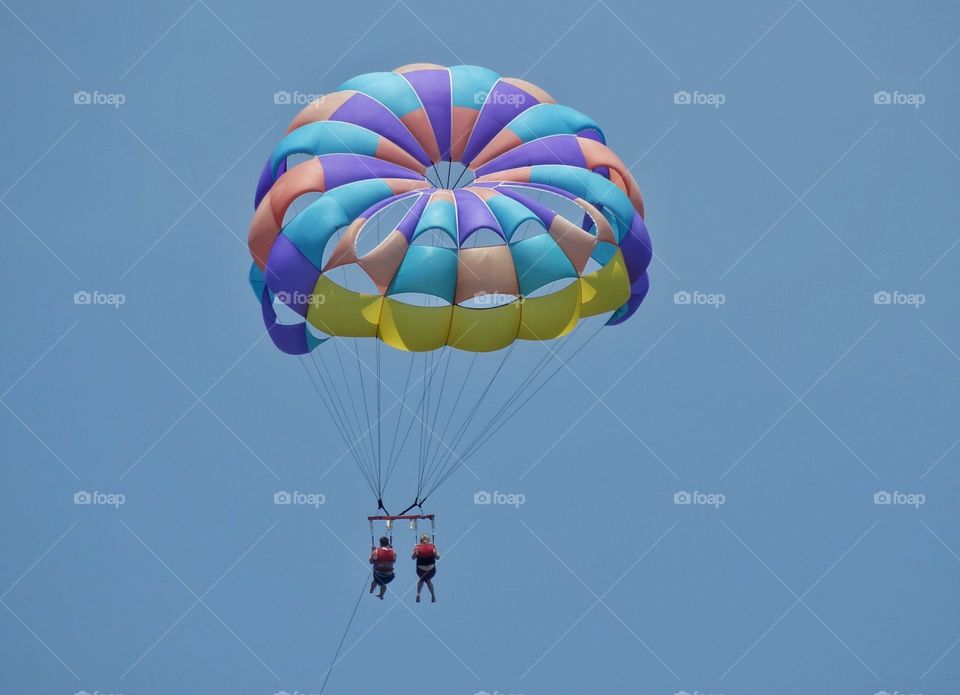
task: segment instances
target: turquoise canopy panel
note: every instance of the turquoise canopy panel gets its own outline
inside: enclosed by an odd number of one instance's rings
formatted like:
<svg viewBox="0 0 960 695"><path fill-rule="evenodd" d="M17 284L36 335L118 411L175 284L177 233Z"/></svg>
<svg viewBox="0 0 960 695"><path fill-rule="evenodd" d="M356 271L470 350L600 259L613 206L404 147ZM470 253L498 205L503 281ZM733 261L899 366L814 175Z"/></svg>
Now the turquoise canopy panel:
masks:
<svg viewBox="0 0 960 695"><path fill-rule="evenodd" d="M510 244L520 289L522 295L529 295L539 288L550 283L561 279L578 277L578 273L566 255L549 234L542 234Z"/></svg>
<svg viewBox="0 0 960 695"><path fill-rule="evenodd" d="M387 292L387 296L408 293L421 293L438 297L451 304L454 302L456 287L458 264L456 251L440 247L412 245L407 250L404 258Z"/></svg>

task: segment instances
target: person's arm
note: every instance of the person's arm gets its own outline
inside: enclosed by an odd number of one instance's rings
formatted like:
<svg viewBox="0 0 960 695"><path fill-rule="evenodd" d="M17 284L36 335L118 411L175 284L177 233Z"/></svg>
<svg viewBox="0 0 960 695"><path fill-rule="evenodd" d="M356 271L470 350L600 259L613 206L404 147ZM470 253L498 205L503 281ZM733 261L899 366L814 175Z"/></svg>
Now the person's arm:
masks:
<svg viewBox="0 0 960 695"><path fill-rule="evenodd" d="M417 546L414 546L411 556L411 559L417 559Z"/></svg>
<svg viewBox="0 0 960 695"><path fill-rule="evenodd" d="M375 563L376 553L376 548L371 548L371 553L369 559L369 564L373 564Z"/></svg>
<svg viewBox="0 0 960 695"><path fill-rule="evenodd" d="M434 556L435 560L439 560L440 559L440 555L439 551L435 545L434 547Z"/></svg>

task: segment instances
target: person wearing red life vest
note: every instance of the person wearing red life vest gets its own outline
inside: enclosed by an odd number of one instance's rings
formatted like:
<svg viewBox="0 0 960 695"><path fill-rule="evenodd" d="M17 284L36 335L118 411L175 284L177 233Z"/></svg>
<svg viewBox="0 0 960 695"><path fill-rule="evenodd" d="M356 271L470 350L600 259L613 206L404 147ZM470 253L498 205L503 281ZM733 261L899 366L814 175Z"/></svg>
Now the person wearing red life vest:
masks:
<svg viewBox="0 0 960 695"><path fill-rule="evenodd" d="M413 549L412 557L416 562L416 571L419 578L416 587L416 603L421 601L421 590L425 583L431 593L431 602L436 602L436 598L432 580L436 573L436 561L440 559L440 554L428 534L423 534L419 542Z"/></svg>
<svg viewBox="0 0 960 695"><path fill-rule="evenodd" d="M380 538L380 547L371 549L369 562L372 566L373 580L370 587L369 593L373 594L375 589L379 584L380 590L378 598L383 600L388 585L394 578L394 565L397 558L395 550L391 547L389 538L385 536Z"/></svg>

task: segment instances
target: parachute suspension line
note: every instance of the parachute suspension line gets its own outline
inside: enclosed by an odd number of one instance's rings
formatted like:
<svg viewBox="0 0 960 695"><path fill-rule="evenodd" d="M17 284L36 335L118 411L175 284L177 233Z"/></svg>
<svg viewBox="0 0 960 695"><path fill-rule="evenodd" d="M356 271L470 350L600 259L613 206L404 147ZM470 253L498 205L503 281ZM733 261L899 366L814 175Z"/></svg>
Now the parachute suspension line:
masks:
<svg viewBox="0 0 960 695"><path fill-rule="evenodd" d="M376 395L376 414L377 418L376 422L377 432L377 455L376 459L377 465L378 493L378 499L382 499L383 493L383 485L381 468L382 464L382 419L383 415L381 407L381 395L382 387L380 341L377 337L375 346L376 360L377 392Z"/></svg>
<svg viewBox="0 0 960 695"><path fill-rule="evenodd" d="M490 429L495 423L499 421L508 410L519 394L525 390L541 371L546 362L550 358L550 354L546 353L541 358L531 369L507 397L502 401L500 405L486 421L480 429L478 433L474 435L470 443L463 451L469 451ZM569 335L563 339L562 348L566 341L570 339Z"/></svg>
<svg viewBox="0 0 960 695"><path fill-rule="evenodd" d="M552 353L546 352L517 386L507 397L471 441L469 445L465 448L463 453L471 452L481 440L486 441L485 437L494 427L499 428L499 424L509 419L508 413L516 401L536 379L542 372L544 367L551 357ZM561 352L572 337L572 333L562 339L560 346L556 352Z"/></svg>
<svg viewBox="0 0 960 695"><path fill-rule="evenodd" d="M442 460L444 467L456 454L456 450L469 427L484 401L515 347L517 343L513 342L507 349L497 368L460 426L451 445ZM422 501L425 501L426 497L425 495Z"/></svg>
<svg viewBox="0 0 960 695"><path fill-rule="evenodd" d="M351 407L354 416L354 420L357 424L358 428L362 428L359 418L359 413L353 395L353 390L347 378L348 371L344 367L340 352L339 338L333 338L334 351L336 355L340 374L343 380L345 390L347 394ZM359 443L363 440L363 436L358 433L355 440Z"/></svg>
<svg viewBox="0 0 960 695"><path fill-rule="evenodd" d="M384 482L385 488L388 484L396 465L396 460L395 455L400 455L396 450L396 445L402 424L402 419L404 415L406 399L415 359L411 357L403 388L399 397L401 410L398 415L397 422L393 435L389 453L387 471Z"/></svg>
<svg viewBox="0 0 960 695"><path fill-rule="evenodd" d="M559 350L548 353L549 357L555 357L560 360L560 364L529 394L504 418L475 446L465 454L465 458L469 458L491 438L497 431L517 413L558 373L565 368L570 361L597 336L605 325L601 323L597 330L593 333L568 356L560 359ZM567 340L561 348L566 346Z"/></svg>
<svg viewBox="0 0 960 695"><path fill-rule="evenodd" d="M311 352L310 357L318 377L322 382L336 409L340 420L341 430L350 436L344 441L353 449L361 440L359 432L354 429L353 423L347 414L342 397L334 378L321 355L319 358L323 368L317 364L317 356L316 352ZM365 463L370 464L362 448L357 448L358 454L364 458ZM329 384L323 374L330 374Z"/></svg>
<svg viewBox="0 0 960 695"><path fill-rule="evenodd" d="M452 353L452 348L445 347L444 350L450 351L444 370L442 379L440 383L439 393L433 416L431 423L428 427L430 437L428 439L423 464L425 472L428 468L427 463L432 457L432 448L436 438L438 450L444 441L436 435L438 417L441 410L445 387L450 366L453 360Z"/></svg>
<svg viewBox="0 0 960 695"><path fill-rule="evenodd" d="M461 385L455 394L454 401L448 415L445 419L443 427L438 439L438 444L433 456L429 458L425 479L428 481L433 474L436 466L438 462L444 459L446 455L453 452L454 448L447 443L446 437L449 427L453 420L468 384L479 353L474 352L470 361L470 365L466 372Z"/></svg>
<svg viewBox="0 0 960 695"><path fill-rule="evenodd" d="M347 635L357 612L361 600L367 587L367 581L372 574L372 568L365 576L359 595L333 658L327 670L318 695L322 695L338 659Z"/></svg>
<svg viewBox="0 0 960 695"><path fill-rule="evenodd" d="M383 414L381 406L382 399L381 350L381 343L379 336L375 336L375 358L377 387L376 396L376 434L377 438L376 453L376 461L378 488L378 498L379 506L382 507L382 499L384 491L384 486L382 476L382 422ZM379 246L382 242L380 222L382 215L377 214L376 219L376 245Z"/></svg>
<svg viewBox="0 0 960 695"><path fill-rule="evenodd" d="M406 386L401 398L401 412L398 417L397 427L396 425L394 446L391 447L391 462L387 474L386 481L388 484L396 468L406 444L407 439L414 423L417 411L411 408L407 403L407 393L415 388L416 384L412 386ZM407 409L411 412L405 433L398 447L396 445L396 439L402 427L402 423L401 419ZM407 383L415 366L416 356L411 358L408 372ZM418 411L421 404L422 403L418 403Z"/></svg>
<svg viewBox="0 0 960 695"><path fill-rule="evenodd" d="M420 435L419 439L417 496L419 497L419 491L422 485L423 468L422 466L425 437L425 420L429 417L430 407L430 399L433 375L436 373L433 367L433 353L432 351L425 354L424 370L424 407L421 411L421 415L418 416Z"/></svg>
<svg viewBox="0 0 960 695"><path fill-rule="evenodd" d="M357 371L360 382L360 389L367 428L364 433L370 445L371 455L375 461L376 455L374 449L373 438L371 432L373 425L370 419L368 400L366 396L366 390L363 375L363 367L360 360L359 349L356 338L354 338L354 352L357 364ZM378 485L378 491L377 495L378 501L381 499Z"/></svg>
<svg viewBox="0 0 960 695"><path fill-rule="evenodd" d="M364 472L369 468L369 463L366 459L363 449L357 446L359 442L359 438L353 430L350 421L343 406L341 397L331 377L329 383L325 376L326 366L322 370L316 361L316 355L311 352L311 362L316 373L316 377L323 386L324 391L321 395L329 405L328 410L333 420L353 457ZM311 374L304 360L304 366L310 376Z"/></svg>
<svg viewBox="0 0 960 695"><path fill-rule="evenodd" d="M456 189L464 175L468 170L469 169L465 166L464 166L455 182L453 186L454 189Z"/></svg>
<svg viewBox="0 0 960 695"><path fill-rule="evenodd" d="M321 390L314 377L311 373L303 357L301 357L300 362L307 374L325 408L336 426L341 436L348 445L348 450L355 461L363 476L371 490L375 494L375 489L365 467L347 436L345 432L341 429L339 418L334 415L329 398L329 390L326 395Z"/></svg>
<svg viewBox="0 0 960 695"><path fill-rule="evenodd" d="M413 426L417 420L423 419L417 414L423 412L423 408L425 403L427 391L427 379L424 377L424 392L416 409L410 409L413 414L411 418L406 431L397 452L398 457L404 449L409 436L413 430ZM427 375L427 353L424 353L424 375ZM436 372L430 372L430 378L431 380Z"/></svg>
<svg viewBox="0 0 960 695"><path fill-rule="evenodd" d="M431 494L444 482L467 460L471 457L507 422L520 410L562 369L588 344L598 335L604 324L600 324L599 328L569 355L561 360L561 364L555 369L518 405L504 418L489 431L483 439L467 448L462 456L450 466L437 481L432 485L424 499ZM553 356L558 356L559 350L549 353ZM566 345L567 340L561 348Z"/></svg>

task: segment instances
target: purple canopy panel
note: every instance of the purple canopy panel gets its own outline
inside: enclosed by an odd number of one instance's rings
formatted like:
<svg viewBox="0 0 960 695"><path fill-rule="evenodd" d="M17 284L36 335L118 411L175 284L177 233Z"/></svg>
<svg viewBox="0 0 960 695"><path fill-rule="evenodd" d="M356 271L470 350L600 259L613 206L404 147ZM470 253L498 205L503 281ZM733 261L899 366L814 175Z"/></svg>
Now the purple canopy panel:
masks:
<svg viewBox="0 0 960 695"><path fill-rule="evenodd" d="M500 79L487 95L479 116L461 159L465 164L469 164L484 147L511 121L526 110L540 103L538 99L527 92Z"/></svg>
<svg viewBox="0 0 960 695"><path fill-rule="evenodd" d="M448 70L426 69L403 73L403 77L410 83L423 105L435 137L442 159L449 159L450 155L451 130L452 126L452 104L450 74Z"/></svg>
<svg viewBox="0 0 960 695"><path fill-rule="evenodd" d="M421 195L397 226L397 230L403 234L408 243L412 242L413 235L415 231L420 218L430 199L431 195Z"/></svg>
<svg viewBox="0 0 960 695"><path fill-rule="evenodd" d="M546 229L549 229L558 213L536 201L515 191L504 188L499 188L498 192L517 201L536 215L543 224Z"/></svg>
<svg viewBox="0 0 960 695"><path fill-rule="evenodd" d="M272 172L271 161L269 158L261 174L258 184L255 199L255 210L262 200L272 187L276 180L286 172L287 168L287 161L285 158L280 164L275 177Z"/></svg>
<svg viewBox="0 0 960 695"><path fill-rule="evenodd" d="M569 165L583 168L586 167L586 161L581 148L575 136L566 135L539 139L521 145L509 151L478 168L476 174L480 176L499 171L539 164Z"/></svg>
<svg viewBox="0 0 960 695"><path fill-rule="evenodd" d="M627 302L619 308L614 313L607 322L606 325L617 325L629 319L636 311L642 303L649 289L649 279L648 275L645 271L632 286L632 293Z"/></svg>
<svg viewBox="0 0 960 695"><path fill-rule="evenodd" d="M358 216L368 221L376 214L385 208L405 198L420 195L419 191L403 193L378 201L363 212Z"/></svg>
<svg viewBox="0 0 960 695"><path fill-rule="evenodd" d="M381 103L361 93L356 93L331 115L330 120L337 120L356 124L373 131L385 137L409 153L426 166L430 166L430 161L423 149L409 131L398 118Z"/></svg>
<svg viewBox="0 0 960 695"><path fill-rule="evenodd" d="M269 290L265 289L261 298L261 305L264 324L275 345L282 351L288 354L297 355L307 354L310 350L306 335L306 325L302 323L290 325L276 323L276 314L272 306Z"/></svg>
<svg viewBox="0 0 960 695"><path fill-rule="evenodd" d="M481 228L488 228L497 233L502 239L506 240L497 220L487 205L477 195L461 189L454 191L454 195L457 212L458 240L461 246L472 233Z"/></svg>
<svg viewBox="0 0 960 695"><path fill-rule="evenodd" d="M276 239L271 249L264 273L267 285L273 293L280 297L281 301L302 316L306 317L311 297L320 274L320 272L282 232Z"/></svg>
<svg viewBox="0 0 960 695"><path fill-rule="evenodd" d="M575 134L579 137L595 141L605 145L606 144L605 140L600 133L590 127Z"/></svg>
<svg viewBox="0 0 960 695"><path fill-rule="evenodd" d="M382 160L367 156L351 154L331 154L318 157L323 167L325 189L330 190L339 186L361 180L381 178L423 179L419 174L401 166Z"/></svg>
<svg viewBox="0 0 960 695"><path fill-rule="evenodd" d="M629 277L632 283L636 281L644 274L652 259L652 249L650 239L645 224L639 214L634 212L630 227L621 242L620 246L628 272Z"/></svg>

